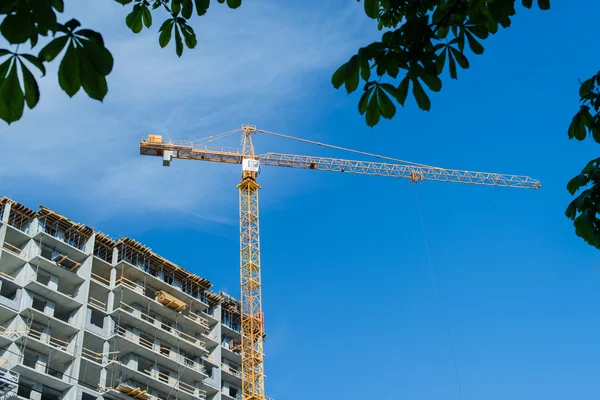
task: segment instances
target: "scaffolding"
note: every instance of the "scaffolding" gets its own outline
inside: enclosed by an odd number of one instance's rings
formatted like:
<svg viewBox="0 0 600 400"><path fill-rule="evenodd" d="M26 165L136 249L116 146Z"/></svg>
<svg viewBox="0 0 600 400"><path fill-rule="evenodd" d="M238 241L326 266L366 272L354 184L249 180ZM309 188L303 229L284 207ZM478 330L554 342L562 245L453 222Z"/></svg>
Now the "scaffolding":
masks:
<svg viewBox="0 0 600 400"><path fill-rule="evenodd" d="M93 254L97 257L106 262L110 264L112 263L113 250L116 246L117 242L112 239L107 235L102 233L96 233L94 246L94 250Z"/></svg>
<svg viewBox="0 0 600 400"><path fill-rule="evenodd" d="M28 233L31 221L35 218L36 212L23 205L20 204L6 197L2 197L0 200L0 220L2 219L3 213L6 205L10 203L10 211L8 219L8 224L26 233Z"/></svg>
<svg viewBox="0 0 600 400"><path fill-rule="evenodd" d="M40 206L40 210L37 215L41 230L50 235L57 238L74 247L85 252L85 247L87 242L93 233L93 229L82 224L74 222L67 218L51 210L44 206Z"/></svg>

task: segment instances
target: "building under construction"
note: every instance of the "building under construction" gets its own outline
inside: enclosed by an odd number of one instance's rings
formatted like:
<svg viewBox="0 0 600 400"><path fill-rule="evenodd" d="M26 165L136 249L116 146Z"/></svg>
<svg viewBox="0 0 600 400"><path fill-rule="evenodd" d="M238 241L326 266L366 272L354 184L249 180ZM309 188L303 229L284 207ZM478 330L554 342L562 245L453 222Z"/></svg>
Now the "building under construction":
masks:
<svg viewBox="0 0 600 400"><path fill-rule="evenodd" d="M19 398L51 400L136 399L146 400L241 399L240 306L237 300L222 292L212 292L210 281L191 273L155 253L149 248L130 238L114 239L89 227L73 221L43 206L37 212L4 196L0 201L0 400Z"/></svg>

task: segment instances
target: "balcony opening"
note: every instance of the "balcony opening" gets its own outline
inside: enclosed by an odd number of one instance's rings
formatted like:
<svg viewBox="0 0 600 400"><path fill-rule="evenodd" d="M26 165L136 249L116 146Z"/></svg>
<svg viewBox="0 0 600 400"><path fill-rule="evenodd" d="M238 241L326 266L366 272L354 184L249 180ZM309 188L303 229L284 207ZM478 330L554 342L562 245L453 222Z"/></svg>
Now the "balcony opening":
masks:
<svg viewBox="0 0 600 400"><path fill-rule="evenodd" d="M172 322L167 320L163 321L161 321L161 328L169 332L171 332L171 330Z"/></svg>
<svg viewBox="0 0 600 400"><path fill-rule="evenodd" d="M27 348L25 348L23 352L23 356L22 363L26 366L35 369L37 364L38 364L40 356L40 354L31 350Z"/></svg>
<svg viewBox="0 0 600 400"><path fill-rule="evenodd" d="M47 366L47 371L45 372L49 375L54 377L58 379L62 379L66 372L69 367L70 363L68 364L60 362L54 361L50 361Z"/></svg>
<svg viewBox="0 0 600 400"><path fill-rule="evenodd" d="M42 335L44 335L44 332L45 326L40 323L33 321L32 322L30 326L29 335L35 339L42 341Z"/></svg>
<svg viewBox="0 0 600 400"><path fill-rule="evenodd" d="M15 283L8 281L2 281L0 284L0 296L12 301L16 300L19 288Z"/></svg>
<svg viewBox="0 0 600 400"><path fill-rule="evenodd" d="M35 309L41 312L45 312L48 302L44 299L40 297L36 296L34 296L32 306Z"/></svg>
<svg viewBox="0 0 600 400"><path fill-rule="evenodd" d="M169 383L170 370L163 368L159 368L159 378L162 382Z"/></svg>
<svg viewBox="0 0 600 400"><path fill-rule="evenodd" d="M22 398L29 399L30 399L33 391L33 383L20 379L17 391L17 395Z"/></svg>
<svg viewBox="0 0 600 400"><path fill-rule="evenodd" d="M95 326L102 329L104 326L104 315L99 311L95 309L91 308L90 307L91 312L90 317L90 323Z"/></svg>
<svg viewBox="0 0 600 400"><path fill-rule="evenodd" d="M40 400L60 400L62 397L62 393L59 391L50 387L44 385L42 389L41 397Z"/></svg>
<svg viewBox="0 0 600 400"><path fill-rule="evenodd" d="M229 386L229 395L234 398L237 398L238 394L238 389L232 386Z"/></svg>
<svg viewBox="0 0 600 400"><path fill-rule="evenodd" d="M51 279L51 276L44 271L43 270L39 270L37 274L37 276L36 281L46 286L48 285Z"/></svg>
<svg viewBox="0 0 600 400"><path fill-rule="evenodd" d="M96 400L98 397L85 392L82 392L82 395L81 400Z"/></svg>
<svg viewBox="0 0 600 400"><path fill-rule="evenodd" d="M139 337L140 335L140 344L150 349L153 349L154 343L154 338L151 336L143 332L140 332Z"/></svg>
<svg viewBox="0 0 600 400"><path fill-rule="evenodd" d="M160 353L165 356L168 357L170 356L170 352L171 352L170 348L161 346L160 349Z"/></svg>
<svg viewBox="0 0 600 400"><path fill-rule="evenodd" d="M70 323L70 319L72 314L72 311L60 304L55 304L55 306L54 317L66 323Z"/></svg>

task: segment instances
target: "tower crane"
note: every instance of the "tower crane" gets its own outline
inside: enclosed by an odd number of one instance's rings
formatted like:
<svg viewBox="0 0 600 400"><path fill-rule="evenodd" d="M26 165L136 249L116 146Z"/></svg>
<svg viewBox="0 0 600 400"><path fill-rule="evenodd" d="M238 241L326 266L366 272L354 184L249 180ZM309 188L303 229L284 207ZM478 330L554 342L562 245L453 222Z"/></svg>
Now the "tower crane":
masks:
<svg viewBox="0 0 600 400"><path fill-rule="evenodd" d="M271 166L318 170L366 175L383 176L408 179L412 183L423 181L435 181L529 189L537 189L541 187L540 182L527 176L501 174L439 168L375 155L257 129L255 126L245 125L240 129L207 138L203 143L179 141L165 141L161 135L150 135L140 141L140 155L163 157L163 166L169 166L173 158L216 162L242 165L242 180L237 186L239 190L240 222L240 293L242 338L241 345L242 367L242 400L265 400L264 381L264 357L263 348L264 332L261 290L259 224L259 212L257 175L261 166ZM393 163L360 161L269 152L256 155L251 136L257 133L263 133L302 141L394 161ZM241 133L241 150L211 147L208 143L234 133Z"/></svg>

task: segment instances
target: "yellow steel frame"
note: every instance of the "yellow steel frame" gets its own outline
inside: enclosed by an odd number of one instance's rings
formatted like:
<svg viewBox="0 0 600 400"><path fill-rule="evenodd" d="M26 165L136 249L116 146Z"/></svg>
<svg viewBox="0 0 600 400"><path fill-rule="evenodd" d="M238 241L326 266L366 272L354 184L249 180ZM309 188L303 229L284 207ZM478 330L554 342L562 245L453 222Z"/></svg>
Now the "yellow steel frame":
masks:
<svg viewBox="0 0 600 400"><path fill-rule="evenodd" d="M238 186L240 198L240 266L241 294L242 344L241 348L242 356L242 400L264 400L265 396L264 387L264 363L263 340L264 327L263 321L261 288L258 191L260 187L256 181L256 172L248 171L242 171L242 180ZM242 153L245 158L255 158L252 142L250 135L257 130L252 127L246 126L243 130L243 146Z"/></svg>

